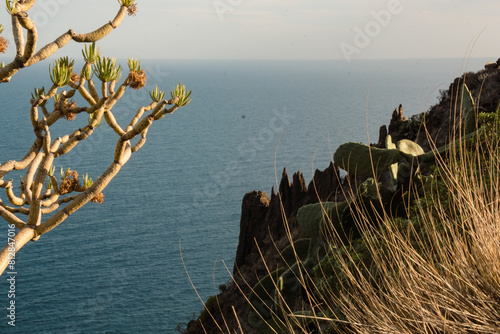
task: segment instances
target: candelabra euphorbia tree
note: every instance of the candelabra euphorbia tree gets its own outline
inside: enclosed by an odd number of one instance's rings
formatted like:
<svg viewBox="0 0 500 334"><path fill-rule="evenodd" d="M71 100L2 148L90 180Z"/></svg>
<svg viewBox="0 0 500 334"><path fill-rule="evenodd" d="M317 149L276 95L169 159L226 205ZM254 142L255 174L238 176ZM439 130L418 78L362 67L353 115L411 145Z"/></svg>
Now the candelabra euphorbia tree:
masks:
<svg viewBox="0 0 500 334"><path fill-rule="evenodd" d="M37 51L38 34L34 23L29 18L27 11L35 4L35 0L6 1L7 9L11 16L16 52L14 60L0 68L0 82L9 82L18 71L49 57L71 40L86 43L82 52L84 63L79 73L74 72L75 62L67 57L62 57L54 61L49 70L52 85L47 91L43 88L35 88L30 101L30 115L35 141L21 161L10 160L0 165L0 187L6 191L6 202L0 200L0 216L18 230L0 253L0 275L5 270L15 253L30 240L34 241L60 224L68 217L90 201L99 203L103 201L102 191L117 174L133 153L141 149L145 143L148 130L153 123L189 103L191 93L180 83L173 88L169 99L165 99L165 93L157 87L150 92L151 102L134 110L126 126L119 125L113 114L113 108L131 88L136 90L145 87L146 74L138 60L128 60L128 75L121 81L122 69L113 58L102 57L95 43L117 27L127 13L134 14L136 9L135 0L119 0L120 8L115 18L95 31L85 34L78 34L70 30ZM94 181L86 175L80 178L76 170L62 170L60 177L56 177L55 168L57 159L68 154L83 141L89 138L100 124L106 124L113 129L117 139L114 152L110 152L110 166ZM67 134L55 138L51 134L51 127L62 120L71 121L77 117L86 117L86 126L71 130L71 123L66 123ZM17 171L23 171L24 176L20 175L20 190L14 189L13 180L5 177ZM0 36L0 51L7 49L7 40ZM78 106L74 99L77 95L81 96L84 106Z"/></svg>

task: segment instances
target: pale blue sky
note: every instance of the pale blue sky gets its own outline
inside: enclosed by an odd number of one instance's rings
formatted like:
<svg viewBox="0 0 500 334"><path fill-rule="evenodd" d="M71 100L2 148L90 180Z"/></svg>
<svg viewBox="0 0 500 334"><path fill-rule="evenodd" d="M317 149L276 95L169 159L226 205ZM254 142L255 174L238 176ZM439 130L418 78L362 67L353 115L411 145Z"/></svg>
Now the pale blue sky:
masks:
<svg viewBox="0 0 500 334"><path fill-rule="evenodd" d="M469 43L479 36L471 55L475 57L491 57L493 61L500 56L500 19L500 2L495 0L464 1L460 0L232 0L138 0L137 16L126 18L121 26L99 44L104 54L120 58L207 59L352 59L393 58L460 58L465 56ZM118 5L117 0L39 0L28 15L37 22L42 43L50 41L71 27L78 32L86 32L108 21L115 15ZM7 28L3 35L11 39L8 14L0 9L0 20ZM82 46L72 46L65 49L65 53L77 57ZM8 55L12 56L14 51L11 47Z"/></svg>

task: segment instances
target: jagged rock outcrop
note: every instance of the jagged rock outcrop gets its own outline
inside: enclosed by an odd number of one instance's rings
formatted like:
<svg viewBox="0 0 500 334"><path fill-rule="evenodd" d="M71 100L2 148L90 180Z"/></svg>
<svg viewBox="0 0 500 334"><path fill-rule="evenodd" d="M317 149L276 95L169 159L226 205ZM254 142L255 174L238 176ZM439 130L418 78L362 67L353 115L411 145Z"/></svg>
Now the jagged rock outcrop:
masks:
<svg viewBox="0 0 500 334"><path fill-rule="evenodd" d="M248 193L243 197L240 225L239 243L236 254L234 274L236 274L237 268L248 265L247 257L252 254L258 253L258 245L261 246L263 240L273 239L278 240L286 236L284 224L284 219L294 215L299 208L306 204L334 199L339 189L340 181L339 168L332 162L329 167L323 171L316 170L313 178L308 187L302 173L298 172L294 174L291 183L285 167L283 171L278 194L272 188L271 199L266 192L254 191ZM288 221L289 225L294 228L294 221Z"/></svg>
<svg viewBox="0 0 500 334"><path fill-rule="evenodd" d="M498 70L499 68L499 64L495 62L496 63L488 63L483 67L488 71Z"/></svg>
<svg viewBox="0 0 500 334"><path fill-rule="evenodd" d="M331 161L329 167L322 171L317 168L315 172L313 178L307 187L308 191L308 195L311 203L315 202L334 201L341 197L343 193L339 192L340 188L340 170L338 166Z"/></svg>
<svg viewBox="0 0 500 334"><path fill-rule="evenodd" d="M259 240L270 225L264 226L266 215L268 211L270 201L267 193L260 191L253 191L246 194L245 195L242 201L242 205L240 225L240 233L235 262L235 266L241 267L245 262L245 258L254 251L255 245L254 239Z"/></svg>
<svg viewBox="0 0 500 334"><path fill-rule="evenodd" d="M294 174L291 181L285 168L277 192L272 188L271 197L261 191L252 191L244 196L242 204L239 243L236 256L234 272L235 283L229 284L218 297L220 304L207 305L213 317L206 315L203 329L199 321L192 321L185 333L220 333L220 329L211 322L225 324L227 320L228 328L235 329L241 325L246 334L257 333L246 321L250 309L243 295L247 296L260 277L268 275L266 267L274 269L279 260L278 250L282 250L288 243L283 219L286 219L293 237L300 233L294 215L301 206L320 201L342 201L350 183L356 185L364 181L353 176L340 177L339 168L332 162L326 170L315 170L313 178L307 186L303 176L300 172ZM500 70L495 70L492 64L489 70L485 69L475 73L470 72L454 80L446 91L441 91L440 101L427 112L407 119L403 114L402 105L395 109L388 127L384 125L380 129L378 147L385 147L385 139L389 133L394 141L409 139L415 141L427 151L430 147L429 138L439 147L445 145L449 140L449 134L459 123L460 110L456 104L460 86L465 83L471 92L479 112L496 112L500 98ZM240 321L234 322L235 314ZM496 63L500 67L500 58Z"/></svg>
<svg viewBox="0 0 500 334"><path fill-rule="evenodd" d="M426 115L426 124L429 136L435 143L437 147L445 145L449 140L449 136L453 129L458 130L460 122L460 108L459 104L460 88L464 82L470 91L476 104L476 108L478 112L492 113L496 111L500 98L500 71L483 69L477 72L469 72L460 77L457 77L450 85L447 91L441 91L442 95L439 104L434 105ZM428 140L422 140L419 144L425 149L429 149Z"/></svg>
<svg viewBox="0 0 500 334"><path fill-rule="evenodd" d="M382 125L379 130L379 138L378 142L375 146L375 147L380 148L385 148L386 144L386 140L388 135L388 130L386 125Z"/></svg>
<svg viewBox="0 0 500 334"><path fill-rule="evenodd" d="M392 137L394 141L396 141L400 140L400 129L403 124L408 121L407 120L405 116L404 118L403 112L403 108L401 104L400 103L399 107L394 110L392 116L388 129L388 134Z"/></svg>

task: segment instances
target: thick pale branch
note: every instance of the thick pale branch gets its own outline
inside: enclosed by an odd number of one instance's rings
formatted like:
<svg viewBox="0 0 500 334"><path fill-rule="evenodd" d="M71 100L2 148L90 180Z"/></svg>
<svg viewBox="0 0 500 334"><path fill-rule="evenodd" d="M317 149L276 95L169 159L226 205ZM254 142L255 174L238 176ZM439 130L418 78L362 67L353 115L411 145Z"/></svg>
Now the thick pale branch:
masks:
<svg viewBox="0 0 500 334"><path fill-rule="evenodd" d="M37 233L33 228L25 226L12 238L8 238L8 243L3 249L0 253L0 275L3 273L9 264L9 262L14 258L16 253L28 242L33 239L37 238Z"/></svg>
<svg viewBox="0 0 500 334"><path fill-rule="evenodd" d="M120 85L120 86L117 91L111 94L106 104L106 105L108 109L112 109L113 107L123 95L125 92L127 86L124 84Z"/></svg>
<svg viewBox="0 0 500 334"><path fill-rule="evenodd" d="M92 32L84 34L76 34L71 28L69 31L62 35L53 42L48 44L37 52L27 63L27 67L40 61L45 59L53 54L68 43L72 39L77 42L82 43L88 43L95 42L103 38L121 23L127 11L127 7L121 6L118 13L113 21L111 21L100 28Z"/></svg>
<svg viewBox="0 0 500 334"><path fill-rule="evenodd" d="M36 27L33 21L29 19L28 15L24 12L15 15L19 17L19 22L23 28L27 30L27 39L23 54L21 59L24 64L34 55L36 48L36 44L38 39L38 35Z"/></svg>
<svg viewBox="0 0 500 334"><path fill-rule="evenodd" d="M112 80L109 84L109 94L113 95L115 92L115 90L116 80Z"/></svg>
<svg viewBox="0 0 500 334"><path fill-rule="evenodd" d="M40 200L36 199L34 199L30 205L29 213L28 218L28 225L32 226L36 226L40 225L41 220L42 216L41 208L41 204Z"/></svg>
<svg viewBox="0 0 500 334"><path fill-rule="evenodd" d="M117 14L113 20L96 30L89 33L79 34L70 29L52 42L46 45L28 59L21 59L20 57L16 57L11 63L0 69L0 82L9 82L13 75L15 75L21 68L30 66L49 57L66 45L69 41L73 40L80 43L95 42L103 38L120 25L127 12L127 6L121 6ZM24 45L19 38L16 42L16 47L19 55L28 55L32 53L32 49L28 52L17 45ZM32 31L31 36L28 29L28 39L32 38L35 43L36 41L36 37ZM15 39L22 35L17 26L15 33ZM27 7L32 7L31 3L35 1L30 0L28 5L23 5ZM15 26L15 22L13 22L13 26Z"/></svg>
<svg viewBox="0 0 500 334"><path fill-rule="evenodd" d="M42 48L32 57L27 61L25 66L30 66L38 62L47 58L53 54L68 43L72 39L72 35L73 31L69 29L69 31L65 33L60 36L55 40Z"/></svg>
<svg viewBox="0 0 500 334"><path fill-rule="evenodd" d="M114 116L110 110L106 110L104 113L104 117L108 125L120 136L126 133L124 131L117 122Z"/></svg>
<svg viewBox="0 0 500 334"><path fill-rule="evenodd" d="M28 202L31 203L32 195L31 186L39 166L42 161L44 154L44 153L39 151L37 155L28 168L24 182L25 186L24 189Z"/></svg>
<svg viewBox="0 0 500 334"><path fill-rule="evenodd" d="M51 213L58 209L62 204L68 203L76 199L80 195L74 195L72 196L68 196L61 198L59 198L52 203L46 202L42 202L41 214L44 215ZM0 203L0 207L4 209L7 212L11 214L19 213L25 215L29 215L30 209L26 207L12 207L8 206L1 202ZM43 204L51 204L46 206ZM20 221L21 222L24 224L24 222ZM16 216L12 216L16 218ZM52 195L55 196L55 194ZM16 223L19 224L19 222Z"/></svg>
<svg viewBox="0 0 500 334"><path fill-rule="evenodd" d="M44 100L47 100L54 97L56 94L59 87L57 85L53 84L47 93L44 97Z"/></svg>
<svg viewBox="0 0 500 334"><path fill-rule="evenodd" d="M65 137L60 137L56 138L52 144L50 150L52 153L56 152L60 145L65 143L69 140L70 136L68 135L63 136Z"/></svg>
<svg viewBox="0 0 500 334"><path fill-rule="evenodd" d="M49 207L51 206L58 201L59 197L60 196L58 192L54 192L47 200L41 202L41 206L44 207ZM45 214L45 212L42 212L42 214Z"/></svg>
<svg viewBox="0 0 500 334"><path fill-rule="evenodd" d="M151 114L154 118L168 103L169 102L165 100L160 102L153 108Z"/></svg>
<svg viewBox="0 0 500 334"><path fill-rule="evenodd" d="M2 202L0 202L0 207L1 207L8 212L13 214L20 213L24 215L29 215L29 208L23 207L14 207L8 206Z"/></svg>
<svg viewBox="0 0 500 334"><path fill-rule="evenodd" d="M0 179L3 178L6 174L14 169L17 170L21 170L27 167L33 160L41 149L43 138L37 138L29 151L26 155L21 161L17 162L12 160L0 165Z"/></svg>
<svg viewBox="0 0 500 334"><path fill-rule="evenodd" d="M132 152L135 152L139 150L145 143L147 139L146 136L147 136L148 128L146 128L141 134L141 138L132 148Z"/></svg>
<svg viewBox="0 0 500 334"><path fill-rule="evenodd" d="M102 96L107 98L108 96L108 86L107 82L102 82L101 85L101 92Z"/></svg>
<svg viewBox="0 0 500 334"><path fill-rule="evenodd" d="M26 202L26 200L22 198L16 196L13 191L12 182L10 182L10 184L6 189L6 194L11 204L17 206L21 206L25 204Z"/></svg>
<svg viewBox="0 0 500 334"><path fill-rule="evenodd" d="M70 137L54 154L56 158L60 156L64 155L71 151L78 143L80 141L85 139L90 136L93 132L95 127L87 126L84 129L78 130L73 133Z"/></svg>
<svg viewBox="0 0 500 334"><path fill-rule="evenodd" d="M157 103L158 102L152 102L149 106L143 107L140 108L137 112L135 116L131 121L129 125L126 129L127 132L133 129L133 128L141 118L145 111L149 111L155 107Z"/></svg>
<svg viewBox="0 0 500 334"><path fill-rule="evenodd" d="M170 114L176 111L179 108L175 105L168 109L166 108L161 111L161 112L156 115L154 119L155 121L160 119L164 117L166 114Z"/></svg>
<svg viewBox="0 0 500 334"><path fill-rule="evenodd" d="M41 210L42 215L48 214L53 212L59 208L61 204L69 203L70 202L76 199L79 195L73 195L75 196L70 196L62 198L60 198L52 204Z"/></svg>
<svg viewBox="0 0 500 334"><path fill-rule="evenodd" d="M54 158L54 154L50 153L51 139L50 132L45 117L42 121L43 131L44 129L45 133L43 144L44 155L40 164L36 169L38 170L34 181L31 200L30 205L30 210L28 220L28 224L35 226L40 224L42 216L41 207L42 190L43 190L45 180L53 163ZM26 187L29 187L28 180Z"/></svg>
<svg viewBox="0 0 500 334"><path fill-rule="evenodd" d="M104 111L104 107L103 107L106 101L106 99L104 98L102 98L93 106L89 108L87 108L86 112L90 114L97 112L97 113L102 115L102 114ZM94 124L92 124L92 126L96 126L98 124L96 123Z"/></svg>
<svg viewBox="0 0 500 334"><path fill-rule="evenodd" d="M12 28L14 40L14 42L16 46L16 57L20 59L24 54L24 35L22 29L22 27L19 21L19 19L16 15L12 15L14 16L11 16L12 24Z"/></svg>
<svg viewBox="0 0 500 334"><path fill-rule="evenodd" d="M35 132L38 130L39 125L38 121L39 121L38 117L39 113L38 114L38 109L36 106L32 106L30 112L30 117L33 128Z"/></svg>
<svg viewBox="0 0 500 334"><path fill-rule="evenodd" d="M91 95L96 101L100 100L100 98L95 87L95 85L92 79L89 79L88 82L88 88Z"/></svg>
<svg viewBox="0 0 500 334"><path fill-rule="evenodd" d="M49 154L45 154L37 173L36 176L33 189L33 199L41 199L42 193L43 188L45 180L53 163L54 159L54 155L51 153L47 153Z"/></svg>
<svg viewBox="0 0 500 334"><path fill-rule="evenodd" d="M95 42L103 38L111 32L111 31L119 26L126 14L128 9L126 6L121 6L117 14L113 20L94 31L89 33L83 34L73 34L73 38L76 42L85 43L90 43Z"/></svg>
<svg viewBox="0 0 500 334"><path fill-rule="evenodd" d="M25 0L18 3L16 9L19 11L25 12L31 9L34 4L35 4L36 0Z"/></svg>
<svg viewBox="0 0 500 334"><path fill-rule="evenodd" d="M69 99L71 99L75 94L77 90L78 89L73 89L71 90L63 93L64 98Z"/></svg>
<svg viewBox="0 0 500 334"><path fill-rule="evenodd" d="M151 115L148 115L148 116L142 119L133 129L129 131L125 134L122 137L123 140L130 140L134 138L141 133L146 129L153 123L154 119Z"/></svg>
<svg viewBox="0 0 500 334"><path fill-rule="evenodd" d="M94 106L96 104L96 100L91 96L87 90L83 85L79 85L78 88L78 90L81 96L88 102L90 106Z"/></svg>
<svg viewBox="0 0 500 334"><path fill-rule="evenodd" d="M86 204L93 198L102 192L104 189L120 170L123 165L127 162L130 157L131 152L130 143L119 140L115 153L115 160L101 176L87 189L83 193L79 195L69 204L40 225L36 228L37 232L41 235L48 232L56 227L72 214Z"/></svg>
<svg viewBox="0 0 500 334"><path fill-rule="evenodd" d="M48 117L46 117L48 125L51 126L55 123L60 119L61 119L62 113L63 112L59 109L57 109L50 113Z"/></svg>
<svg viewBox="0 0 500 334"><path fill-rule="evenodd" d="M18 229L22 229L27 224L24 222L12 213L7 210L4 206L2 202L0 200L0 216L4 219L9 223L15 225Z"/></svg>

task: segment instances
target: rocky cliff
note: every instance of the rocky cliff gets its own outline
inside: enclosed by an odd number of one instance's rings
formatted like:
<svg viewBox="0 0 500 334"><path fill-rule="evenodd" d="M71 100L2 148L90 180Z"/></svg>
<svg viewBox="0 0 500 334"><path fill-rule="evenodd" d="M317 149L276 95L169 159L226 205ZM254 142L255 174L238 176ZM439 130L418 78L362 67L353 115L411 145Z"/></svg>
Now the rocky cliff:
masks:
<svg viewBox="0 0 500 334"><path fill-rule="evenodd" d="M262 242L272 236L275 240L280 240L285 237L287 232L285 228L284 220L295 215L298 209L306 204L322 201L334 201L339 195L340 180L339 168L332 162L329 167L323 171L316 170L313 178L307 187L304 176L299 172L294 174L291 183L285 167L284 169L277 194L273 188L270 199L264 191L253 191L246 194L243 198L240 225L240 233L235 262L235 273L237 268L248 265L252 260L252 256L259 253L258 249L262 247ZM293 221L288 221L291 231L296 228Z"/></svg>
<svg viewBox="0 0 500 334"><path fill-rule="evenodd" d="M257 333L247 322L249 309L247 301L243 296L248 296L252 287L264 276L276 268L280 260L279 252L293 240L301 236L302 232L297 225L295 215L298 209L304 205L321 201L342 201L349 185L358 181L347 176L341 177L339 167L333 161L324 171L316 170L313 178L308 185L300 172L294 173L291 182L285 167L277 192L273 187L270 198L264 191L251 191L243 197L241 213L239 243L237 248L233 272L234 282L220 286L221 293L207 302L206 309L197 320L189 323L184 333L239 333L238 328L242 328L244 333ZM447 143L450 133L457 130L460 125L460 118L457 95L462 83L466 83L477 102L478 111L489 113L496 112L500 98L500 60L494 64L488 64L485 69L475 73L470 72L454 80L447 90L442 90L439 103L424 113L407 118L403 114L403 109L401 105L393 111L389 126L381 126L378 143L372 145L382 148L389 133L394 140L407 139L414 140L428 151L433 141L438 147Z"/></svg>

